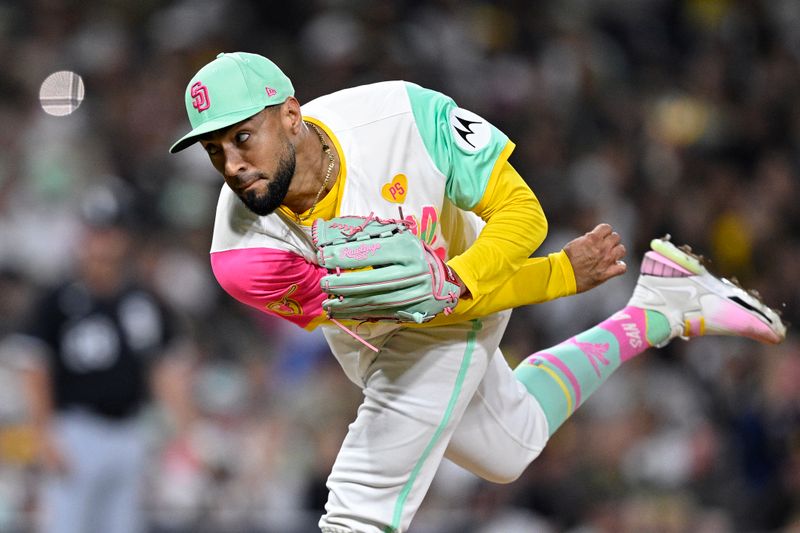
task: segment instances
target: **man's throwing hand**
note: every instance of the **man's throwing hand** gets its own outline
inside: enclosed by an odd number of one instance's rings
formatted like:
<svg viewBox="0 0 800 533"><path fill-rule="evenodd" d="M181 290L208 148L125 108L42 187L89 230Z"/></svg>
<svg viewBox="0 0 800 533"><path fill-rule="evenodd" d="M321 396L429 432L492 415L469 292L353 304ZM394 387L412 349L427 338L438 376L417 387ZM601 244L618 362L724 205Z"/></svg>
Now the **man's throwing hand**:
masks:
<svg viewBox="0 0 800 533"><path fill-rule="evenodd" d="M620 236L609 224L603 223L597 226L591 231L571 241L563 247L572 265L576 281L577 294L593 288L612 278L620 275L626 272L627 266L622 260L626 252Z"/></svg>

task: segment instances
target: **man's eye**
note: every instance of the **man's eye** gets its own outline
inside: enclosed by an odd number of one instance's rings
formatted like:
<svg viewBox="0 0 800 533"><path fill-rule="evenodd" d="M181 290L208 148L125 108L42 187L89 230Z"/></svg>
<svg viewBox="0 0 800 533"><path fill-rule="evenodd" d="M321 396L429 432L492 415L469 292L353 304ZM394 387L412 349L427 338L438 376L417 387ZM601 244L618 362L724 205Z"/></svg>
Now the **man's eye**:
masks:
<svg viewBox="0 0 800 533"><path fill-rule="evenodd" d="M220 148L214 145L207 145L205 148L208 154L210 155L214 155L218 153Z"/></svg>
<svg viewBox="0 0 800 533"><path fill-rule="evenodd" d="M242 143L248 140L250 134L245 132L240 132L236 134L236 142L238 143Z"/></svg>

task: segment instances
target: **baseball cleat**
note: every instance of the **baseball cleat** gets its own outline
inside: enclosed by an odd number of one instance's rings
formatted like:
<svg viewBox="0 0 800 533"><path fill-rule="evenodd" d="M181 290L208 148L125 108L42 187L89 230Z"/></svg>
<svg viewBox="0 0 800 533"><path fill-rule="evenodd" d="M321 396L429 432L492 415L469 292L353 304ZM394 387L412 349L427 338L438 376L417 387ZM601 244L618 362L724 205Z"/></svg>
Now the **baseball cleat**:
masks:
<svg viewBox="0 0 800 533"><path fill-rule="evenodd" d="M668 234L665 238L651 240L651 251L646 252L641 267L641 272L629 305L659 312L666 316L670 324L672 332L670 339L658 346L663 346L676 336L685 339L696 336L711 335L743 336L765 343L776 344L785 339L786 327L778 313L763 303L757 292L744 290L734 282L713 275L705 268L702 257L693 254L688 246L678 247L671 243Z"/></svg>

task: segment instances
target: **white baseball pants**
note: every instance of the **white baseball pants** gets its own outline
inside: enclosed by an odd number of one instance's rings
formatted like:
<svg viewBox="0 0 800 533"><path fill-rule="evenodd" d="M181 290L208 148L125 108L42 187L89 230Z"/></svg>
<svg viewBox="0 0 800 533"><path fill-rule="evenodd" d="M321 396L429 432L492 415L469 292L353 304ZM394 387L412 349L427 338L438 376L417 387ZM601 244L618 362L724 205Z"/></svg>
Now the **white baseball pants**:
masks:
<svg viewBox="0 0 800 533"><path fill-rule="evenodd" d="M364 399L349 429L328 480L329 498L319 527L326 533L398 533L406 530L428 489L443 456L486 479L500 483L514 481L541 451L549 437L546 419L538 403L516 379L498 348L510 314L504 312L484 319L451 326L432 328L401 328L368 339L381 350L378 354L353 344L344 332L325 328L325 335L348 376L363 388Z"/></svg>

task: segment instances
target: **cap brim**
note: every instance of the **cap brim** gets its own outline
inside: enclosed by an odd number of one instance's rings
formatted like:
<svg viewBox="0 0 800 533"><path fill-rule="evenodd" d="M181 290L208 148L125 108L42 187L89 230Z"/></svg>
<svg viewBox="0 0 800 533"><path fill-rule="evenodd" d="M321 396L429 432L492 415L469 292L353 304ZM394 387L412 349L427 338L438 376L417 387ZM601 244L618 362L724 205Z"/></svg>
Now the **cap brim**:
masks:
<svg viewBox="0 0 800 533"><path fill-rule="evenodd" d="M185 135L172 145L169 152L173 154L183 150L196 142L200 136L221 129L228 127L251 117L263 110L265 106L259 106L232 113L206 122L198 126Z"/></svg>

